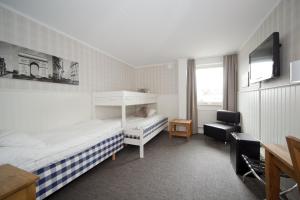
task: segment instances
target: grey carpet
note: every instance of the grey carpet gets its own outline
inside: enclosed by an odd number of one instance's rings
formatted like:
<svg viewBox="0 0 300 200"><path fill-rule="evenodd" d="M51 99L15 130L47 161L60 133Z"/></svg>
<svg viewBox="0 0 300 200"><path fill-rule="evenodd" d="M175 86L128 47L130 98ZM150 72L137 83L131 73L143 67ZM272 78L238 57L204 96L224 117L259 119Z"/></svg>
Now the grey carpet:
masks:
<svg viewBox="0 0 300 200"><path fill-rule="evenodd" d="M189 142L182 138L174 138L170 141L167 135L164 131L148 143L145 147L145 159L139 159L138 147L128 146L117 154L117 159L114 161L108 159L47 198L49 200L64 200L68 199L89 200L103 199L112 200L116 199L137 200L149 199L160 200L166 199L179 200L215 200L219 199L230 200L243 200L264 199L264 186L259 183L253 178L248 178L244 184L240 177L236 175L231 165L229 157L229 147L220 142L214 140L201 135L194 135ZM289 199L297 199L297 190L294 193L289 195Z"/></svg>

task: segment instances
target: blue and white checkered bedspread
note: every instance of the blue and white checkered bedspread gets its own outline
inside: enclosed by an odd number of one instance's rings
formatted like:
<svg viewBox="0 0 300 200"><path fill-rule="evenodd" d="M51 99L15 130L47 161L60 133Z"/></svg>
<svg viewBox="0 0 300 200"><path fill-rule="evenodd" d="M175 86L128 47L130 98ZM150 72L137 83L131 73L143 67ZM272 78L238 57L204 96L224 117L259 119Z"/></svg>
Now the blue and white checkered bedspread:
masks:
<svg viewBox="0 0 300 200"><path fill-rule="evenodd" d="M38 200L43 199L78 177L106 159L123 148L124 138L124 132L120 132L112 137L111 137L99 142L99 143L77 154L57 162L44 167L32 172L40 177L37 183L36 194Z"/></svg>

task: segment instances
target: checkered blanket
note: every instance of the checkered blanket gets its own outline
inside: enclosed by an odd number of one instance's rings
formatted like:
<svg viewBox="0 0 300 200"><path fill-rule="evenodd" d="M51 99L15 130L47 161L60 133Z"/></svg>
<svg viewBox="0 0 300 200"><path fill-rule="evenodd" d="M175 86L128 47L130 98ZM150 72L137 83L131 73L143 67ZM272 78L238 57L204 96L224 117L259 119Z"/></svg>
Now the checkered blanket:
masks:
<svg viewBox="0 0 300 200"><path fill-rule="evenodd" d="M39 169L33 172L35 174L39 176L39 179L37 183L36 194L38 200L46 198L48 196L78 177L106 159L123 148L124 138L124 132L120 132L114 136L104 140L93 146L85 150L67 158Z"/></svg>

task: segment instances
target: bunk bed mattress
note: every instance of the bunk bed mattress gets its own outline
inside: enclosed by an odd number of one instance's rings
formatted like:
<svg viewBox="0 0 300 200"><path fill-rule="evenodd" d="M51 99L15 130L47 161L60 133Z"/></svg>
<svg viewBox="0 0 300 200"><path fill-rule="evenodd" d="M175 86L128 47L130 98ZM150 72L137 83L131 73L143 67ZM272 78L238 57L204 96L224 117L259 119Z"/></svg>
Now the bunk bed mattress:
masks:
<svg viewBox="0 0 300 200"><path fill-rule="evenodd" d="M136 139L140 139L140 136L138 135L136 130L142 130L143 134L143 138L145 138L155 131L160 128L165 127L168 125L168 118L160 115L156 115L148 118L136 118L132 117L128 119L127 124L127 128L125 131L125 138Z"/></svg>
<svg viewBox="0 0 300 200"><path fill-rule="evenodd" d="M30 171L39 176L36 191L37 199L43 199L78 177L123 148L124 138L124 134L119 123L95 121L88 121L90 122L81 123L74 126L52 131L49 131L45 134L38 134L30 140L22 134L16 134L15 141L12 145L8 139L4 142L0 131L0 164L8 163L28 171ZM24 140L18 141L17 137ZM30 134L30 137L35 136Z"/></svg>

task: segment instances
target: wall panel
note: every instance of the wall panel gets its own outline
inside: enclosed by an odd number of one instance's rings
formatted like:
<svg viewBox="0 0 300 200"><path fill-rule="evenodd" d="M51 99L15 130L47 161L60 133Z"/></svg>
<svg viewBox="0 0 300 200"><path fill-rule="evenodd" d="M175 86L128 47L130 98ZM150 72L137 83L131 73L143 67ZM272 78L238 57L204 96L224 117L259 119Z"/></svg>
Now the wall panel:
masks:
<svg viewBox="0 0 300 200"><path fill-rule="evenodd" d="M300 85L293 85L289 86L277 87L274 88L258 90L254 91L242 92L239 93L239 109L242 115L242 121L243 131L252 134L263 142L266 143L273 143L286 144L285 137L287 135L294 135L300 138L300 125L299 121L300 115Z"/></svg>
<svg viewBox="0 0 300 200"><path fill-rule="evenodd" d="M253 136L259 139L260 138L260 134L259 130L260 124L259 120L260 116L259 111L260 107L259 106L259 92L257 91L246 91L248 92L243 92L239 93L238 97L240 98L238 99L239 105L239 110L241 113L241 124L243 128L242 132L253 134Z"/></svg>
<svg viewBox="0 0 300 200"><path fill-rule="evenodd" d="M92 91L123 90L125 89L130 90L135 89L134 69L126 64L117 60L110 56L106 55L99 51L65 35L57 32L25 17L11 10L0 6L0 40L45 53L61 57L67 59L79 62L79 86L34 81L16 80L0 78L0 90L11 90L12 94L17 91L24 95L9 101L7 98L0 98L0 110L5 108L5 112L0 112L0 128L14 128L33 129L34 125L30 122L34 122L37 130L66 125L91 118L91 103L90 94ZM31 105L33 101L37 105ZM29 111L32 107L32 112Z"/></svg>
<svg viewBox="0 0 300 200"><path fill-rule="evenodd" d="M261 90L261 139L263 142L270 143L277 143L284 144L286 143L285 138L286 135L294 135L300 137L300 129L298 120L300 116L299 104L300 100L299 90L300 86L287 86L283 87Z"/></svg>
<svg viewBox="0 0 300 200"><path fill-rule="evenodd" d="M239 81L238 108L242 115L242 123L244 131L254 135L266 143L277 143L286 144L285 139L285 135L295 135L300 137L300 125L299 121L300 113L300 85L289 85L289 70L290 62L300 59L300 0L281 0L271 13L251 37L242 47L239 52ZM264 82L261 85L257 84L252 85L248 88L241 87L241 77L249 71L249 54L273 32L280 32L280 41L282 45L280 50L281 54L281 73L280 77L275 79Z"/></svg>

